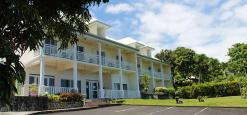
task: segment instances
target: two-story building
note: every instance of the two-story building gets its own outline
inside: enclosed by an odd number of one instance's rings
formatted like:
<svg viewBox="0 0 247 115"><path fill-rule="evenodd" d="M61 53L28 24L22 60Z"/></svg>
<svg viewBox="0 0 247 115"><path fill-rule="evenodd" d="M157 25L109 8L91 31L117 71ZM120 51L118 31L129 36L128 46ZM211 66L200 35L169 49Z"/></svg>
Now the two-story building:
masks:
<svg viewBox="0 0 247 115"><path fill-rule="evenodd" d="M21 58L22 63L25 65L26 77L26 81L22 88L21 93L23 95L30 95L30 84L35 85L37 88L38 94L50 93L54 94L59 93L77 91L86 95L88 99L101 98L139 98L140 96L139 79L146 73L151 79L150 90L158 86L171 86L171 73L169 64L160 62L159 60L152 58L152 52L154 49L130 38L125 38L118 40L114 40L106 37L106 31L111 26L97 20L94 20L89 23L89 32L83 35L78 36L79 40L77 44L71 45L65 50L58 50L60 43L55 40L44 40L44 46L37 51L30 51L25 53Z"/></svg>

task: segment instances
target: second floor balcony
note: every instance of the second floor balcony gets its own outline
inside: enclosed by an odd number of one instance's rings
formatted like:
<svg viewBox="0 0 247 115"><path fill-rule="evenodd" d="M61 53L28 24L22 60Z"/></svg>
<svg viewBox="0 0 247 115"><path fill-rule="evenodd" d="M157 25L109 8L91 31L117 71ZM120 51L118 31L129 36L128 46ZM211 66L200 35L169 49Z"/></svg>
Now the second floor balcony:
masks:
<svg viewBox="0 0 247 115"><path fill-rule="evenodd" d="M168 73L164 73L156 71L153 72L154 74L155 75L152 74L152 70L145 69L141 70L142 69L138 68L138 74L141 76L148 75L150 77L154 77L160 79L171 80L171 75Z"/></svg>
<svg viewBox="0 0 247 115"><path fill-rule="evenodd" d="M72 60L73 60L74 51L73 47L71 48L60 50L59 50L57 45L47 44L45 44L43 49L44 53L44 55L56 57ZM86 63L97 64L98 66L99 62L99 55L95 54L89 53L78 51L76 51L77 61ZM109 57L103 56L101 58L101 62L103 66L109 67L120 68L119 64L119 61L115 59ZM122 66L121 68L127 70L135 70L135 68L134 64L128 63L130 62L122 61ZM36 52L36 55L40 53Z"/></svg>

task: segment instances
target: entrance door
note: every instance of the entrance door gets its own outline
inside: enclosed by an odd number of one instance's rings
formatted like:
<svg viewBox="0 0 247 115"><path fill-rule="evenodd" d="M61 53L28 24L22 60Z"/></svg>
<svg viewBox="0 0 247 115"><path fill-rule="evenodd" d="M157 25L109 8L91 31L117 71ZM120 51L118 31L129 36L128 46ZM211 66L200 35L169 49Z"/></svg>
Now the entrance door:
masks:
<svg viewBox="0 0 247 115"><path fill-rule="evenodd" d="M98 98L98 81L88 81L86 82L87 92L87 98L92 99Z"/></svg>

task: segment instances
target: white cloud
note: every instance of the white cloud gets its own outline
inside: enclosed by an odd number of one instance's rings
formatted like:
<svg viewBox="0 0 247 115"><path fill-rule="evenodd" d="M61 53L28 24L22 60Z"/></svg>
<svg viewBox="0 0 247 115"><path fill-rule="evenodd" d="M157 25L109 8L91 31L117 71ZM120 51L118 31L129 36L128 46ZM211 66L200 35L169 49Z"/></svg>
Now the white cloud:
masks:
<svg viewBox="0 0 247 115"><path fill-rule="evenodd" d="M239 0L234 1L232 0L221 4L220 8L215 8L209 13L204 10L199 9L185 4L170 2L157 2L157 4L152 5L148 1L140 3L135 3L137 10L139 11L136 16L140 23L139 27L135 29L140 37L138 39L142 40L150 45L155 46L157 52L162 48L174 48L179 46L183 46L191 48L197 52L206 54L209 56L217 58L223 61L227 61L227 51L229 47L233 44L239 42L243 42L247 43L247 15L245 14L247 11L247 5L242 4ZM168 39L173 39L176 41L170 43L164 42ZM216 2L214 5L216 7Z"/></svg>
<svg viewBox="0 0 247 115"><path fill-rule="evenodd" d="M243 0L171 0L155 0L155 2L152 0L136 0L131 3L120 3L112 5L108 5L105 10L105 12L113 14L120 19L112 19L108 20L113 24L113 28L111 30L111 34L119 38L125 36L131 35L137 37L136 39L147 43L147 45L150 45L156 49L154 53L158 52L162 49L173 49L177 47L182 46L190 48L194 50L198 53L203 53L209 56L217 58L222 61L226 61L228 59L227 54L227 50L235 43L242 42L247 43L247 14L246 16L247 8L247 2ZM123 13L128 14L127 19L118 13Z"/></svg>
<svg viewBox="0 0 247 115"><path fill-rule="evenodd" d="M130 12L134 10L134 9L131 5L124 3L118 3L120 4L111 5L107 6L106 11L108 13L116 14L124 12Z"/></svg>

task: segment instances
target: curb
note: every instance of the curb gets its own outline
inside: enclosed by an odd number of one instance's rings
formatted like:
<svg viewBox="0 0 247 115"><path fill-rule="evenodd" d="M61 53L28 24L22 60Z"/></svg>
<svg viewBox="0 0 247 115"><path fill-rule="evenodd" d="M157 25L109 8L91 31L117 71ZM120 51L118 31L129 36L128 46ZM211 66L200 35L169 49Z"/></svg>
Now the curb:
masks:
<svg viewBox="0 0 247 115"><path fill-rule="evenodd" d="M67 112L76 111L83 110L87 110L101 108L115 106L119 106L123 104L104 104L106 105L102 105L91 107L81 107L75 108L63 109L49 110L40 111L29 114L30 115L47 114L50 113Z"/></svg>
<svg viewBox="0 0 247 115"><path fill-rule="evenodd" d="M221 106L186 106L180 105L176 106L172 105L168 106L170 105L144 105L138 104L140 105L136 104L123 104L121 105L135 106L152 106L165 107L202 107L215 108L247 108L247 107L236 107L232 106L234 107L226 106L227 107Z"/></svg>

